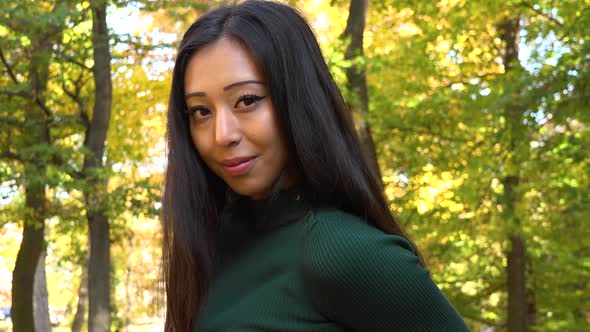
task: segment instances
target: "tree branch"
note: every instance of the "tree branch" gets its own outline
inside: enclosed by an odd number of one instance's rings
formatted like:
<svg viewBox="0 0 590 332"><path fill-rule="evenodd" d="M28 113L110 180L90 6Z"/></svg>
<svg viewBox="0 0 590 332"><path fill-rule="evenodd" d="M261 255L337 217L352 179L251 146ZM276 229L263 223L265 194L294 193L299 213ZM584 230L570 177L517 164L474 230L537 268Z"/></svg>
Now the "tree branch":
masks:
<svg viewBox="0 0 590 332"><path fill-rule="evenodd" d="M10 96L16 96L24 98L28 98L33 99L33 100L45 113L48 117L51 117L52 112L51 111L46 105L44 101L38 96L36 96L28 92L24 91L16 91L0 90L0 94L2 94Z"/></svg>
<svg viewBox="0 0 590 332"><path fill-rule="evenodd" d="M5 123L14 126L18 127L22 127L24 124L23 122L18 120L18 119L7 117L0 117L0 123Z"/></svg>
<svg viewBox="0 0 590 332"><path fill-rule="evenodd" d="M45 103L40 97L36 96L34 99L34 100L38 105L45 113L47 117L51 117L52 115L52 114L51 110L47 107Z"/></svg>
<svg viewBox="0 0 590 332"><path fill-rule="evenodd" d="M87 15L90 11L91 6L89 6L84 8L79 12L80 14L80 15L77 20L72 20L71 22L71 26L74 27L80 24L86 20L88 18Z"/></svg>
<svg viewBox="0 0 590 332"><path fill-rule="evenodd" d="M2 62L7 69L7 71L9 75L16 84L20 83L14 73L11 66L8 63L5 57L4 56L2 49L0 49L0 58Z"/></svg>
<svg viewBox="0 0 590 332"><path fill-rule="evenodd" d="M77 170L64 160L61 156L55 155L54 154L52 161L54 165L61 167L64 172L74 179L80 180L85 178L84 177L83 172Z"/></svg>
<svg viewBox="0 0 590 332"><path fill-rule="evenodd" d="M94 67L89 67L84 64L83 63L78 61L74 58L63 53L61 53L60 56L65 60L76 65L82 69L85 70L92 72L93 68Z"/></svg>
<svg viewBox="0 0 590 332"><path fill-rule="evenodd" d="M9 151L4 151L0 153L0 159L4 159L22 161L22 158L17 154L13 153Z"/></svg>
<svg viewBox="0 0 590 332"><path fill-rule="evenodd" d="M82 100L80 99L81 87L84 83L82 79L83 79L83 75L81 72L79 76L76 80L74 85L76 90L73 92L69 91L66 86L65 82L62 82L62 88L65 94L77 104L78 106L79 117L77 118L82 124L87 131L90 125L88 115L85 109L84 104Z"/></svg>
<svg viewBox="0 0 590 332"><path fill-rule="evenodd" d="M32 98L33 96L29 93L25 91L14 91L4 90L0 90L0 94L11 96L15 96L25 98Z"/></svg>
<svg viewBox="0 0 590 332"><path fill-rule="evenodd" d="M565 24L556 18L546 13L545 13L539 9L535 8L534 5L533 5L526 1L524 1L520 3L521 6L530 10L534 12L538 15L544 18L557 25L558 27L562 28Z"/></svg>

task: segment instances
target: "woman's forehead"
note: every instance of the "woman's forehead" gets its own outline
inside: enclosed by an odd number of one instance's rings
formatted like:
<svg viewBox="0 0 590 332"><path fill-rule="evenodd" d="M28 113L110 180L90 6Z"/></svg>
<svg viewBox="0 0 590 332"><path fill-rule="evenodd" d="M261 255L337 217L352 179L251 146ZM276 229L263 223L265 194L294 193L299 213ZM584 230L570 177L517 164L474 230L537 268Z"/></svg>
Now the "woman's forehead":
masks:
<svg viewBox="0 0 590 332"><path fill-rule="evenodd" d="M201 49L191 56L185 72L185 89L187 92L196 91L200 91L206 88L213 89L224 89L228 86L237 82L248 81L265 81L263 73L255 58L252 53L245 44L233 38L227 37L223 37Z"/></svg>

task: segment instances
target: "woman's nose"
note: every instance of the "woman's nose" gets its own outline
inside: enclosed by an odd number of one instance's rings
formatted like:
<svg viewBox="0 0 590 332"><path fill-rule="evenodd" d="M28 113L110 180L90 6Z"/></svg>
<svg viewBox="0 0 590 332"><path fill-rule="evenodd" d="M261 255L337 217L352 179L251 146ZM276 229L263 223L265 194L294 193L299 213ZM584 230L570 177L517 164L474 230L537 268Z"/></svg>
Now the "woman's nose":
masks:
<svg viewBox="0 0 590 332"><path fill-rule="evenodd" d="M216 113L215 124L215 144L222 146L229 146L233 145L237 143L241 140L242 136L240 125L239 121L234 114L231 109L221 109Z"/></svg>

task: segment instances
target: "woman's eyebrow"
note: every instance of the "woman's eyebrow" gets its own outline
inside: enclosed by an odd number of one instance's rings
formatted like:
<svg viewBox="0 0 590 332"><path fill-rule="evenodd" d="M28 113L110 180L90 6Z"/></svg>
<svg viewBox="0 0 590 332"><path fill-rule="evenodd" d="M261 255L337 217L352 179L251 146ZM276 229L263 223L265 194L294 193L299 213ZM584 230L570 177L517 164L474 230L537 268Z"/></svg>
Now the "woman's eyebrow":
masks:
<svg viewBox="0 0 590 332"><path fill-rule="evenodd" d="M239 86L247 84L265 84L265 82L254 80L246 80L244 81L236 82L228 85L223 88L224 91L226 91ZM187 99L191 97L205 97L207 94L204 92L190 92L192 93L188 93L185 95L185 99Z"/></svg>
<svg viewBox="0 0 590 332"><path fill-rule="evenodd" d="M242 81L234 83L231 84L224 87L223 90L226 91L238 86L240 86L246 84L265 84L264 82L255 80L245 80L247 81Z"/></svg>

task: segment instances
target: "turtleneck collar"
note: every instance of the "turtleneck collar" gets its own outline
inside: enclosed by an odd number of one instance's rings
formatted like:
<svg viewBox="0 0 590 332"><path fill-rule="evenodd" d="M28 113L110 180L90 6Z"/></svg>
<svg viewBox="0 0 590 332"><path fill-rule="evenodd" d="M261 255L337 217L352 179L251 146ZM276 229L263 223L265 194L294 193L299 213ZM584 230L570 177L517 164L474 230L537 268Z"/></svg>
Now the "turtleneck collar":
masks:
<svg viewBox="0 0 590 332"><path fill-rule="evenodd" d="M249 224L255 229L261 230L274 228L291 223L299 219L309 212L310 207L304 198L302 192L295 184L287 188L282 190L262 199L255 199L232 192L228 205L231 220L240 220Z"/></svg>

